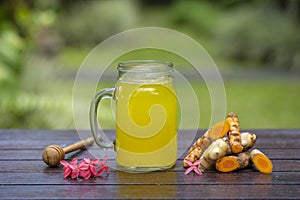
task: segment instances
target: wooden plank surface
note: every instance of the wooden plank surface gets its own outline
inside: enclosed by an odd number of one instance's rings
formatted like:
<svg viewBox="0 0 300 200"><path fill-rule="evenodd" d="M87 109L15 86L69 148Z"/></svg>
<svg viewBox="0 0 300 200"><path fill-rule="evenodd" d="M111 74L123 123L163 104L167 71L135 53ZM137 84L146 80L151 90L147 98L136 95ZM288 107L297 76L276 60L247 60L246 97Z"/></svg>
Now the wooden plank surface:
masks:
<svg viewBox="0 0 300 200"><path fill-rule="evenodd" d="M81 179L75 180L63 178L62 167L52 168L46 166L41 159L41 154L44 148L51 144L57 144L64 146L77 142L82 137L90 137L89 131L83 131L80 138L75 130L0 130L0 199L77 199L81 198L92 199L139 199L143 198L152 199L223 199L300 199L300 130L245 130L256 133L258 138L255 146L263 151L272 160L274 167L272 174L261 174L252 166L244 170L232 173L222 173L214 171L205 172L201 177L193 174L185 175L182 165L182 154L173 168L165 171L140 174L133 174L121 172L111 168L111 173L107 176L92 178L86 181ZM68 155L65 159L71 159L75 156L81 158L87 156L91 157L94 150L102 155L109 154L108 166L114 165L113 152L102 151L94 144L88 151L79 151ZM114 131L107 131L107 135L113 140ZM192 141L183 139L177 142L191 144ZM186 130L181 134L192 134L196 131ZM192 138L196 138L205 131L201 130Z"/></svg>

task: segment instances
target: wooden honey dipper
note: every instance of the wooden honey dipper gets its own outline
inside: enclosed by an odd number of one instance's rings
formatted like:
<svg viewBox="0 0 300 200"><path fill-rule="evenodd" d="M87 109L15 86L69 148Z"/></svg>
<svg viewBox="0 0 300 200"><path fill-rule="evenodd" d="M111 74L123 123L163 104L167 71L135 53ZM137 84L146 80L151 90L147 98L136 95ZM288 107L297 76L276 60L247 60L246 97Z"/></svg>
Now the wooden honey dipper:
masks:
<svg viewBox="0 0 300 200"><path fill-rule="evenodd" d="M51 145L45 148L42 155L43 161L48 165L52 167L57 166L60 162L60 161L64 159L65 155L66 154L85 147L92 145L94 141L93 137L91 137L84 140L83 140L63 148L57 145Z"/></svg>

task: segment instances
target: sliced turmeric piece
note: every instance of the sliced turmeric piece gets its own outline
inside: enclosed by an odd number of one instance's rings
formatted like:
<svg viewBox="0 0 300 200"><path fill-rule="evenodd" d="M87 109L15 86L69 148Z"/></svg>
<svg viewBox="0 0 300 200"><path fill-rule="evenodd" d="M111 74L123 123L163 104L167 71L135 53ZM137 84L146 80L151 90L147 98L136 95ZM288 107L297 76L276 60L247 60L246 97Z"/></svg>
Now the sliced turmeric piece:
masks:
<svg viewBox="0 0 300 200"><path fill-rule="evenodd" d="M218 122L211 127L208 131L208 137L212 139L213 140L214 140L224 137L228 132L230 127L227 121L222 121Z"/></svg>
<svg viewBox="0 0 300 200"><path fill-rule="evenodd" d="M256 168L262 173L266 173L268 174L272 172L273 168L273 166L271 160L264 154L259 150L258 149L254 149L250 152L250 156L251 160Z"/></svg>
<svg viewBox="0 0 300 200"><path fill-rule="evenodd" d="M221 158L219 158L216 162L216 169L221 172L230 172L235 170L242 169L248 166L249 164L250 157L250 153L248 152L243 152L241 153L240 153L236 156L233 155L229 156L225 156Z"/></svg>
<svg viewBox="0 0 300 200"><path fill-rule="evenodd" d="M190 160L192 162L196 162L194 161L198 160L201 155L209 146L214 140L224 137L228 132L229 130L229 124L225 121L221 121L215 124L200 137L191 147L188 152L188 154L186 157L186 159ZM183 164L183 166L188 168L188 164L187 164L184 159Z"/></svg>
<svg viewBox="0 0 300 200"><path fill-rule="evenodd" d="M239 122L238 117L234 112L233 114L232 112L227 115L226 120L228 122L229 126L229 130L228 134L229 142L231 149L233 153L238 153L242 152L243 148L243 147L241 144L241 136L239 126Z"/></svg>

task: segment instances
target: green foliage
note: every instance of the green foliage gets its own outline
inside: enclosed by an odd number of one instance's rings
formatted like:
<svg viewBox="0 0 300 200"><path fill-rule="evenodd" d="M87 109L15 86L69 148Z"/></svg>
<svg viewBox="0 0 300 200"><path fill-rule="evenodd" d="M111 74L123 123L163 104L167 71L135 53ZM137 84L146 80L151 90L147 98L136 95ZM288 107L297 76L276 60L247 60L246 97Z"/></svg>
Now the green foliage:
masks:
<svg viewBox="0 0 300 200"><path fill-rule="evenodd" d="M248 79L243 80L239 79L225 81L227 100L227 108L228 112L236 112L241 120L241 127L246 128L253 128L257 129L264 128L299 128L299 123L300 101L298 100L300 97L300 88L299 79L290 77L281 78L279 77L275 79L256 80Z"/></svg>
<svg viewBox="0 0 300 200"><path fill-rule="evenodd" d="M45 94L42 95L30 94L21 91L18 95L12 96L7 96L1 97L0 108L2 117L0 119L0 128L16 128L39 129L41 128L46 129L69 128L73 127L72 115L70 107L69 102L66 102L66 97L62 97L61 94L52 95L52 96ZM64 100L58 98L64 98Z"/></svg>
<svg viewBox="0 0 300 200"><path fill-rule="evenodd" d="M256 65L268 67L285 69L296 68L300 68L300 50L299 46L300 42L299 27L295 21L276 10L261 9L254 7L243 7L224 14L216 27L214 35L214 40L217 51L224 57L226 57L241 61L256 63Z"/></svg>
<svg viewBox="0 0 300 200"><path fill-rule="evenodd" d="M172 1L169 5L165 6L142 7L135 1L126 0L122 1L112 1L80 1L64 11L58 16L59 20L57 26L60 34L67 45L78 46L78 45L85 46L90 45L94 46L108 37L121 31L139 26L159 26L168 27L186 33L199 41L211 53L214 58L219 57L225 60L229 60L232 64L237 61L244 66L260 66L272 68L277 68L286 70L299 68L300 64L300 54L299 19L297 22L297 13L288 7L298 6L297 2L289 1L285 3L287 8L284 12L277 1L247 1L247 2L235 0L231 1L195 1L191 0L179 1Z"/></svg>
<svg viewBox="0 0 300 200"><path fill-rule="evenodd" d="M190 34L195 35L199 39L203 37L207 37L211 35L213 30L212 28L215 27L220 14L220 10L214 5L206 1L177 1L170 9L169 13L168 22L172 26L177 29L182 29L186 31Z"/></svg>
<svg viewBox="0 0 300 200"><path fill-rule="evenodd" d="M7 91L8 92L12 89L16 89L18 84L17 81L19 78L21 72L21 68L22 62L24 58L22 52L22 51L24 47L24 43L22 39L13 31L9 30L3 30L0 34L0 87ZM2 93L3 95L3 90Z"/></svg>
<svg viewBox="0 0 300 200"><path fill-rule="evenodd" d="M112 35L131 28L147 26L162 26L186 33L201 43L208 51L214 59L219 58L228 62L230 66L238 64L240 68L259 66L295 71L300 69L300 57L299 12L296 8L300 5L299 1L274 1L270 0L262 1L254 0L250 1L230 0L213 1L175 0L163 5L135 0L50 1L38 0L36 1L0 1L0 111L2 116L0 120L0 128L73 128L71 105L73 76L90 49ZM272 81L245 80L241 78L234 81L226 82L228 110L238 113L243 120L243 128L300 128L297 124L299 109L299 81L281 80ZM201 116L200 128L208 127L210 96L198 81L192 84L199 96ZM138 52L130 52L121 58L127 59L146 58L174 59L174 56L161 51L146 50ZM107 101L103 110L103 127L108 128L113 128L110 105ZM66 45L60 55L56 56L61 47L61 41ZM184 65L184 59L172 61ZM87 116L82 116L83 120L87 120ZM245 88L249 89L245 96ZM86 105L82 105L82 109L86 109ZM113 50L107 54L114 54Z"/></svg>
<svg viewBox="0 0 300 200"><path fill-rule="evenodd" d="M288 7L297 7L297 2L286 1L285 13L282 9L275 1L219 1L215 2L207 1L191 1L177 1L170 6L167 24L170 27L186 32L204 45L214 57L220 57L230 61L238 61L239 65L250 66L260 66L287 70L300 68L300 35L299 20L297 21L295 10Z"/></svg>
<svg viewBox="0 0 300 200"><path fill-rule="evenodd" d="M67 45L71 45L75 46L82 45L91 45L93 46L97 44L108 37L121 31L134 27L134 25L138 19L137 10L136 6L135 1L129 0L124 0L120 1L116 0L111 0L109 1L84 1L76 4L70 9L65 12L62 12L59 18L61 19L57 25L60 34Z"/></svg>
<svg viewBox="0 0 300 200"><path fill-rule="evenodd" d="M32 2L32 4L28 1L1 1L0 4L0 89L0 111L1 115L0 122L0 128L55 128L59 123L70 124L66 123L70 118L66 120L61 119L57 121L57 116L65 112L65 105L58 104L55 96L47 96L44 85L49 79L51 73L47 69L46 63L39 63L38 67L31 62L33 59L29 59L33 54L40 50L43 44L39 42L39 37L43 30L50 28L55 19L53 13L55 12L46 8L40 9L39 7L40 1ZM48 73L46 78L41 76L44 72ZM44 57L40 55L41 60Z"/></svg>

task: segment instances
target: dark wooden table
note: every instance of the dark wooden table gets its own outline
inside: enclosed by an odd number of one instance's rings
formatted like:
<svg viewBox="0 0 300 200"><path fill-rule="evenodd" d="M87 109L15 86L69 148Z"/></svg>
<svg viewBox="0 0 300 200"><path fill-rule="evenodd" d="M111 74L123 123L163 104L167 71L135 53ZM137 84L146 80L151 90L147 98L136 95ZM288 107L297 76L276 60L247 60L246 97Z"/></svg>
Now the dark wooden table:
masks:
<svg viewBox="0 0 300 200"><path fill-rule="evenodd" d="M300 199L300 130L252 130L258 137L255 147L260 149L272 160L274 168L272 174L262 174L251 167L244 170L232 173L222 173L214 171L205 172L201 177L194 174L184 175L182 164L183 156L179 158L174 168L165 171L140 174L133 174L117 171L111 168L111 173L107 176L92 178L88 180L79 179L75 180L68 178L64 179L62 167L52 168L46 166L41 159L42 150L50 144L67 145L79 141L78 132L71 130L0 130L0 199L77 199L81 198L92 199L138 199L145 198L150 199L154 198L179 199ZM86 156L92 157L88 151L78 151L66 156L69 160L74 157L82 158ZM109 135L113 136L113 131L108 131ZM205 131L199 130L198 136ZM97 149L96 144L91 147ZM90 136L87 130L85 135ZM183 140L179 142L187 142Z"/></svg>

